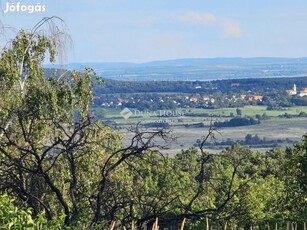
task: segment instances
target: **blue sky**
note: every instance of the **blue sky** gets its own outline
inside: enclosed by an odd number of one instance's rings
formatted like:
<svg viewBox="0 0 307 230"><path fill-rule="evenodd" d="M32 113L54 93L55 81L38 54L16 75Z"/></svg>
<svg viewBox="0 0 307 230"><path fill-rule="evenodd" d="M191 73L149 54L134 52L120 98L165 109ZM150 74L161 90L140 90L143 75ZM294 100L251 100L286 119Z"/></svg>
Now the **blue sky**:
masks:
<svg viewBox="0 0 307 230"><path fill-rule="evenodd" d="M7 2L11 4L35 5L39 3L47 9L43 12L28 13L24 12L2 12L0 16L2 24L18 29L23 28L29 29L43 17L56 15L63 19L73 42L73 48L68 51L65 62L144 62L149 61L182 58L242 57L257 57L261 56L280 57L307 57L307 0L167 0L90 0L86 1L76 0L45 0L35 1L31 0L7 1L2 2L2 11L5 10Z"/></svg>

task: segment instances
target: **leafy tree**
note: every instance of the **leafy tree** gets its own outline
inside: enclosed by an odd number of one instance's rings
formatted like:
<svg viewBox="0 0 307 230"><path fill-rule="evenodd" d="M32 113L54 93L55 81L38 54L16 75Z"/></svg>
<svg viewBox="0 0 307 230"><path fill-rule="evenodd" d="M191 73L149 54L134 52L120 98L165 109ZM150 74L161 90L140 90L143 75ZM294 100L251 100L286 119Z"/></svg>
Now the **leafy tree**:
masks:
<svg viewBox="0 0 307 230"><path fill-rule="evenodd" d="M65 223L67 224L75 219L79 212L79 208L76 202L76 191L77 181L75 167L75 161L93 146L88 145L90 136L97 135L98 127L94 130L88 117L89 103L92 99L91 70L86 69L84 74L73 72L68 76L46 78L42 65L47 51L49 52L50 60L54 62L58 40L37 32L41 24L37 25L32 32L21 30L8 48L4 48L0 61L1 79L1 95L4 100L1 106L0 136L1 168L0 172L1 180L0 186L2 191L12 192L33 209L34 214L38 214L43 209L50 220L57 213L65 213ZM55 177L53 170L66 167L68 174L62 174L63 184L59 183L61 177ZM64 165L59 165L60 161L65 161ZM68 179L69 187L65 184ZM52 202L54 198L57 202Z"/></svg>
<svg viewBox="0 0 307 230"><path fill-rule="evenodd" d="M306 221L307 209L306 210L307 205L306 202L307 194L306 190L307 184L306 180L307 172L307 135L305 134L302 142L297 144L294 148L288 148L286 152L287 156L287 159L284 166L284 180L286 185L286 189L285 193L286 195L284 205L289 212L289 220L294 221Z"/></svg>
<svg viewBox="0 0 307 230"><path fill-rule="evenodd" d="M147 150L156 146L152 144L156 137L165 139L166 135L164 131L136 132L130 146L122 148L121 143L122 135L98 122L93 122L90 113L89 107L93 98L92 94L93 90L92 79L96 74L90 69L85 69L83 73L74 71L60 75L46 78L42 64L48 51L51 63L54 61L57 53L58 41L54 36L49 37L39 32L41 22L31 32L21 30L12 42L10 47L4 48L0 59L1 85L1 96L3 100L0 106L1 117L0 124L0 191L9 193L19 199L15 201L20 205L25 204L33 210L33 214L37 215L43 211L49 220L64 215L64 224L69 225L76 225L80 221L87 224L95 224L103 220L113 220L115 210L104 207L113 200L110 192L113 187L110 181L125 162L132 156L142 156ZM44 19L41 23L48 23L50 19Z"/></svg>

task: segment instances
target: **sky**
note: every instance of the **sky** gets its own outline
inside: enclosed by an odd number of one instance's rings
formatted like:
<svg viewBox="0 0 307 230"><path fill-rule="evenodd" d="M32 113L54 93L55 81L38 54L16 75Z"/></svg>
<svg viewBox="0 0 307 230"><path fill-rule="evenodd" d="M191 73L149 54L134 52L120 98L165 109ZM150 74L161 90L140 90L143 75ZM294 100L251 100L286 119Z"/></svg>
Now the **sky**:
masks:
<svg viewBox="0 0 307 230"><path fill-rule="evenodd" d="M1 0L2 10L0 14L0 21L9 32L3 33L2 40L11 38L15 32L22 28L30 30L34 25L44 17L59 16L65 23L65 31L70 35L72 42L72 47L68 48L64 59L64 63L81 62L133 62L140 63L157 60L165 60L183 58L245 57L307 57L307 0L301 0L86 0L18 0ZM11 7L7 12L7 4ZM31 14L31 9L35 9ZM17 3L19 7L17 12Z"/></svg>

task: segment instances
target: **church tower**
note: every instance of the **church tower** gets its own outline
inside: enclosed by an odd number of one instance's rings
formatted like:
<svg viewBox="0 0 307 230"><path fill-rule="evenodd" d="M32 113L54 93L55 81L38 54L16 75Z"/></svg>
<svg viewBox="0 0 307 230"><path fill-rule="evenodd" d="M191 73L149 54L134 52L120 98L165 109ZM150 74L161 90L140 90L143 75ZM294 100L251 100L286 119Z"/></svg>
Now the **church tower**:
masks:
<svg viewBox="0 0 307 230"><path fill-rule="evenodd" d="M296 84L294 84L293 89L293 91L296 95L297 91Z"/></svg>

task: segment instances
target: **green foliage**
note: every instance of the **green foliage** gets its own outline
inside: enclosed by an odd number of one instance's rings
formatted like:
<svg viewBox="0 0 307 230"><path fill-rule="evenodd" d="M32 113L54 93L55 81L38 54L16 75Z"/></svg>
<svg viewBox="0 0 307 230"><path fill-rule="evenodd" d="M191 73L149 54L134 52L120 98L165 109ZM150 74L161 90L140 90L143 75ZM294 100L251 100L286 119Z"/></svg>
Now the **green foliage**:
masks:
<svg viewBox="0 0 307 230"><path fill-rule="evenodd" d="M232 118L228 121L220 122L216 122L213 124L217 127L233 127L242 126L255 125L260 123L260 121L255 119L251 117L236 117Z"/></svg>
<svg viewBox="0 0 307 230"><path fill-rule="evenodd" d="M0 195L0 224L1 228L8 229L16 230L20 229L21 230L29 229L33 230L37 229L63 229L62 222L61 218L55 221L48 221L45 217L43 213L40 214L34 218L32 216L32 211L29 209L24 210L15 206L14 204L14 200L7 195Z"/></svg>
<svg viewBox="0 0 307 230"><path fill-rule="evenodd" d="M285 182L286 187L285 196L285 202L284 204L290 212L289 219L292 220L299 220L303 221L306 220L307 212L307 197L306 186L307 166L306 161L307 163L307 134L305 134L302 142L294 146L294 148L288 148L286 152L287 159L284 165L284 176L283 178Z"/></svg>
<svg viewBox="0 0 307 230"><path fill-rule="evenodd" d="M8 48L3 49L0 61L0 69L2 74L0 80L0 94L2 99L0 105L0 191L16 195L16 205L31 207L34 217L43 211L47 218L63 220L62 215L66 225L76 220L80 211L86 206L88 213L88 197L97 192L99 177L99 172L108 152L115 151L118 147L122 136L113 130L98 123L91 123L89 107L92 101L92 94L93 90L92 79L95 74L91 69L86 68L83 73L74 71L57 76L46 78L42 64L48 51L51 61L55 60L57 40L38 33L34 33L21 30Z"/></svg>

